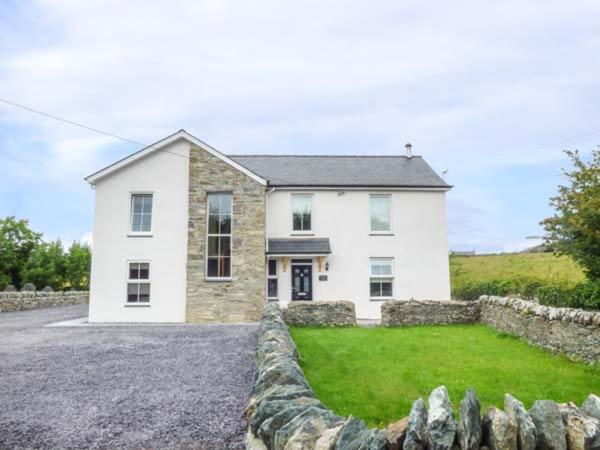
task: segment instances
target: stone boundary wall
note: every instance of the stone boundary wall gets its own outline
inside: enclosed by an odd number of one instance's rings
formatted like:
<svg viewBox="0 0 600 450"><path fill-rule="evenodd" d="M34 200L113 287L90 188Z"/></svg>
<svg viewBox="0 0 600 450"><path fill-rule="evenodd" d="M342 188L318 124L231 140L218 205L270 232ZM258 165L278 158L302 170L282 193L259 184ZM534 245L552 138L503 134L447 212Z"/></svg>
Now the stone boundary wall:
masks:
<svg viewBox="0 0 600 450"><path fill-rule="evenodd" d="M354 303L349 301L291 301L283 311L285 322L291 325L302 326L352 326L356 325L356 316Z"/></svg>
<svg viewBox="0 0 600 450"><path fill-rule="evenodd" d="M521 402L509 394L505 394L504 410L492 406L482 414L480 402L472 388L467 390L457 414L453 411L447 389L442 385L432 391L426 404L422 398L413 403L409 416L389 425L386 430L367 428L364 422L352 417L344 418L327 409L316 397L298 364L298 352L285 324L282 313L276 304L268 304L264 310L254 357L256 371L252 395L246 414L248 422L246 449L259 450L311 449L346 450L451 450L455 449L468 450L488 449L497 450L534 450L538 449L573 450L597 449L600 445L600 397L591 394L580 407L572 403L558 404L549 400L537 400L528 412Z"/></svg>
<svg viewBox="0 0 600 450"><path fill-rule="evenodd" d="M252 395L246 413L248 421L247 449L363 449L383 450L387 447L383 430L368 429L363 422L354 418L345 418L338 416L326 408L316 397L297 362L298 353L284 321L282 312L276 304L266 304L264 311L254 357L255 367L255 377Z"/></svg>
<svg viewBox="0 0 600 450"><path fill-rule="evenodd" d="M23 291L21 292L13 291L0 292L0 312L7 312L64 306L89 303L89 292L85 291L75 291L53 292L38 291L34 292L30 291Z"/></svg>
<svg viewBox="0 0 600 450"><path fill-rule="evenodd" d="M381 324L385 326L405 326L435 324L446 324L471 323L479 321L480 308L478 303L470 301L439 301L425 300L421 301L413 300L394 300L383 303L381 307L381 311L382 317Z"/></svg>
<svg viewBox="0 0 600 450"><path fill-rule="evenodd" d="M600 312L588 311L570 308L557 308L515 298L510 298L491 296L482 296L478 301L481 310L480 317L481 322L499 331L505 332L519 337L534 345L565 355L571 359L589 362L600 361Z"/></svg>

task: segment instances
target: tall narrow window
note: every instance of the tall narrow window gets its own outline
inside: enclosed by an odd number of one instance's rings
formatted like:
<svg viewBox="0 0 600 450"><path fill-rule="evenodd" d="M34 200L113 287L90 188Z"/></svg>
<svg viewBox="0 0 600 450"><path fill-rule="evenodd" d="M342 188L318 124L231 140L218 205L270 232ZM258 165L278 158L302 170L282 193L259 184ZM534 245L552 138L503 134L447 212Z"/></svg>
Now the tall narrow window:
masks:
<svg viewBox="0 0 600 450"><path fill-rule="evenodd" d="M370 297L374 299L384 299L393 297L393 258L370 258Z"/></svg>
<svg viewBox="0 0 600 450"><path fill-rule="evenodd" d="M306 231L308 232L312 230L312 195L302 194L292 195L292 213L293 231Z"/></svg>
<svg viewBox="0 0 600 450"><path fill-rule="evenodd" d="M207 239L206 279L231 279L231 235L232 194L228 193L215 193L213 194L208 194L207 208L208 216Z"/></svg>
<svg viewBox="0 0 600 450"><path fill-rule="evenodd" d="M370 198L371 231L376 233L379 232L391 232L390 209L390 203L391 199L390 195L384 194L372 194Z"/></svg>
<svg viewBox="0 0 600 450"><path fill-rule="evenodd" d="M138 304L150 303L150 263L146 262L129 262L128 267L127 296L127 303Z"/></svg>
<svg viewBox="0 0 600 450"><path fill-rule="evenodd" d="M153 194L131 194L131 232L136 233L151 233L152 218Z"/></svg>
<svg viewBox="0 0 600 450"><path fill-rule="evenodd" d="M278 261L275 259L269 259L268 262L267 285L267 289L268 293L267 295L269 300L277 300L278 296Z"/></svg>

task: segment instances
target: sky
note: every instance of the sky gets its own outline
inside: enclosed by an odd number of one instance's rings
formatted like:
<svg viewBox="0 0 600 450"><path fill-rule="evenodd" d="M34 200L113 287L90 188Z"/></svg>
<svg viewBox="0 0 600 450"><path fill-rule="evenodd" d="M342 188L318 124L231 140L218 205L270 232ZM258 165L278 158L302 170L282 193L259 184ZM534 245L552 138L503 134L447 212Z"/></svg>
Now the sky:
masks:
<svg viewBox="0 0 600 450"><path fill-rule="evenodd" d="M526 237L544 234L538 222L552 213L548 201L562 181L561 168L570 166L563 149L579 149L585 156L600 144L600 1L528 1L483 2L360 1L146 1L4 0L0 2L0 97L142 143L151 143L183 128L226 154L402 154L407 141L439 173L447 169L446 181L455 186L447 196L450 249L483 252L515 251L537 243ZM28 219L32 228L43 233L46 239L90 240L93 220L93 192L82 178L141 147L137 146L0 103L0 215Z"/></svg>

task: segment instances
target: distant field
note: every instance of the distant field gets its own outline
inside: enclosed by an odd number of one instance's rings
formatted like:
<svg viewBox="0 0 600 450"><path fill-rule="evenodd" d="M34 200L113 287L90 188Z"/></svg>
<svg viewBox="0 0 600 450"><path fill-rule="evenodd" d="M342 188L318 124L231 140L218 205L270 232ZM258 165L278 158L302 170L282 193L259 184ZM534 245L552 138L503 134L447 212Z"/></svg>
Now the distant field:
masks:
<svg viewBox="0 0 600 450"><path fill-rule="evenodd" d="M576 263L567 257L557 257L550 253L515 253L513 254L485 255L467 256L450 256L450 264L451 280L453 289L460 287L466 283L496 280L533 279L544 282L570 285L586 280L583 272Z"/></svg>

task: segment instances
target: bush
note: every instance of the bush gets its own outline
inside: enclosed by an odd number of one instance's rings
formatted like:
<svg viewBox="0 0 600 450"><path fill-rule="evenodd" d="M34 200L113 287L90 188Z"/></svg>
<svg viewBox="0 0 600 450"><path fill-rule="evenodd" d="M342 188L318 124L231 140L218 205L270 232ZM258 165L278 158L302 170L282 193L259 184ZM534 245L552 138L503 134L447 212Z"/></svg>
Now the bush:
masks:
<svg viewBox="0 0 600 450"><path fill-rule="evenodd" d="M482 295L508 296L512 295L527 299L537 298L540 304L556 307L565 307L600 310L600 282L583 282L572 287L563 285L542 283L538 280L521 279L513 280L495 280L483 282L470 282L452 290L452 298L459 300L476 300Z"/></svg>
<svg viewBox="0 0 600 450"><path fill-rule="evenodd" d="M565 307L600 310L600 282L589 282L585 283L580 283L571 288L551 287L541 287L538 291L537 296L541 304L558 307Z"/></svg>

